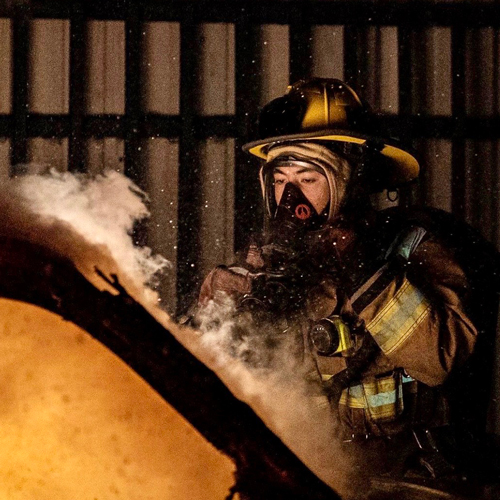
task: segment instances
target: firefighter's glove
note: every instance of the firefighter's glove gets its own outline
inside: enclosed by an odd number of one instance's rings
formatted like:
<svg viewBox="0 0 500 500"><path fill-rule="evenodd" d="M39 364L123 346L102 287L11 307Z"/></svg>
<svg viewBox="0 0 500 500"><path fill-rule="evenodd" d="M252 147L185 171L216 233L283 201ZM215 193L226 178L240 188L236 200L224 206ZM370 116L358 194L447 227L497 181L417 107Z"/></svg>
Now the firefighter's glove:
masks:
<svg viewBox="0 0 500 500"><path fill-rule="evenodd" d="M270 272L262 272L254 274L251 293L245 294L240 302L239 306L241 310L254 312L259 311L263 311L277 315L287 314L300 308L304 302L304 290L301 281L292 276Z"/></svg>
<svg viewBox="0 0 500 500"><path fill-rule="evenodd" d="M202 307L212 300L218 302L222 301L229 297L235 301L235 303L239 303L242 297L250 293L252 288L252 279L253 275L246 269L237 267L218 266L209 273L200 290L199 303Z"/></svg>

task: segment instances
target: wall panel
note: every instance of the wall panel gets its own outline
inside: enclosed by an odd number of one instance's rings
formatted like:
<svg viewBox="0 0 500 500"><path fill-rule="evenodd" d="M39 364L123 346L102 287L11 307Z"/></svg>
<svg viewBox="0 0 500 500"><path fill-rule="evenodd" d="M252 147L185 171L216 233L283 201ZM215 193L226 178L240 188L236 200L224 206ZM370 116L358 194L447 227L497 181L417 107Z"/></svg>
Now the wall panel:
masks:
<svg viewBox="0 0 500 500"><path fill-rule="evenodd" d="M31 24L31 46L29 64L29 107L31 113L64 114L69 112L69 21L61 20L33 20Z"/></svg>
<svg viewBox="0 0 500 500"><path fill-rule="evenodd" d="M498 71L498 41L495 35L495 30L491 28L484 29L468 30L466 36L466 44L468 48L466 55L465 78L466 92L465 97L466 111L469 116L490 116L498 112L498 92L491 92L492 88L494 88L499 76Z"/></svg>
<svg viewBox="0 0 500 500"><path fill-rule="evenodd" d="M6 138L0 138L0 183L9 178L10 173L10 140Z"/></svg>
<svg viewBox="0 0 500 500"><path fill-rule="evenodd" d="M233 224L234 212L233 207L234 201L234 140L224 140L210 139L203 144L200 151L202 175L202 179L201 236L201 252L200 256L202 275L206 275L214 266L223 263L229 264L233 259Z"/></svg>
<svg viewBox="0 0 500 500"><path fill-rule="evenodd" d="M171 23L152 22L144 24L144 48L143 71L144 99L144 107L147 112L169 115L179 114L180 102L179 88L180 84L180 27L178 23Z"/></svg>
<svg viewBox="0 0 500 500"><path fill-rule="evenodd" d="M430 115L451 116L452 96L451 92L452 86L451 43L451 32L449 28L433 27L415 33L413 39L413 48L415 61L414 82L414 107L413 112Z"/></svg>
<svg viewBox="0 0 500 500"><path fill-rule="evenodd" d="M167 258L172 265L166 272L160 283L159 291L163 304L172 314L176 310L176 282L177 248L178 190L178 141L154 138L149 140L145 143L143 159L145 163L147 172L147 190L150 200L149 204L151 215L148 225L148 244L153 250Z"/></svg>
<svg viewBox="0 0 500 500"><path fill-rule="evenodd" d="M203 115L232 115L235 111L235 54L234 25L226 24L202 24L201 29L201 36L203 41L201 49L199 78L200 84L199 112Z"/></svg>
<svg viewBox="0 0 500 500"><path fill-rule="evenodd" d="M452 183L451 142L447 140L442 140L431 139L422 141L419 148L423 165L420 182L426 197L421 201L427 205L450 212L452 211Z"/></svg>
<svg viewBox="0 0 500 500"><path fill-rule="evenodd" d="M344 79L344 30L343 26L338 26L318 25L312 27L312 54L313 58L312 65L312 73L315 77Z"/></svg>
<svg viewBox="0 0 500 500"><path fill-rule="evenodd" d="M11 91L12 83L12 29L10 19L0 18L0 67L2 71L2 78L0 78L0 114L9 114L11 111L11 103L12 95Z"/></svg>
<svg viewBox="0 0 500 500"><path fill-rule="evenodd" d="M280 25L262 25L261 30L260 53L261 51L260 88L260 104L263 105L272 99L284 94L289 83L289 46L288 42L289 30L288 26Z"/></svg>
<svg viewBox="0 0 500 500"><path fill-rule="evenodd" d="M41 173L52 168L62 172L67 170L68 160L68 138L59 139L55 138L50 139L40 138L32 138L28 140L28 164L26 173Z"/></svg>
<svg viewBox="0 0 500 500"><path fill-rule="evenodd" d="M498 173L498 141L468 140L466 144L465 169L466 167L465 188L465 217L468 222L482 232L485 237L493 242L497 242L498 226L498 198L499 192Z"/></svg>
<svg viewBox="0 0 500 500"><path fill-rule="evenodd" d="M125 96L124 92L125 80L125 43L124 22L116 21L90 21L88 32L89 36L88 45L88 97L87 101L88 113L93 114L103 113L108 114L123 114L125 107Z"/></svg>
<svg viewBox="0 0 500 500"><path fill-rule="evenodd" d="M379 112L390 114L397 114L399 110L399 78L398 55L398 35L397 28L392 26L380 28L380 87Z"/></svg>
<svg viewBox="0 0 500 500"><path fill-rule="evenodd" d="M362 55L358 55L359 75L355 80L357 84L356 89L370 105L375 112L397 113L399 108L398 95L398 38L397 27L370 27L358 33L360 44L357 50L362 52Z"/></svg>
<svg viewBox="0 0 500 500"><path fill-rule="evenodd" d="M92 138L87 141L87 152L88 172L91 174L97 174L102 173L107 169L111 169L122 173L124 169L123 157L124 159L124 142L122 139L114 138L106 138L102 139Z"/></svg>

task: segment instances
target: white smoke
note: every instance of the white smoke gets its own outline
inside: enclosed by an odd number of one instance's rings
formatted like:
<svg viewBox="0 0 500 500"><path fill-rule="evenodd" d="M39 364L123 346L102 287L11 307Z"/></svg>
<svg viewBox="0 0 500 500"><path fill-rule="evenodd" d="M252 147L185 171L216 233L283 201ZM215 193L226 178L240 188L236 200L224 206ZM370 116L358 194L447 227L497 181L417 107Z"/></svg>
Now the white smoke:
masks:
<svg viewBox="0 0 500 500"><path fill-rule="evenodd" d="M147 217L149 213L145 204L146 196L131 180L115 171L91 178L81 174L62 173L52 170L44 175L27 175L10 179L4 183L0 200L0 211L2 219L0 234L26 240L45 246L70 259L91 282L100 288L107 288L107 284L95 271L96 267L109 276L115 274L120 276L120 282L132 285L136 292L141 289L146 295L152 294L146 285L155 283L157 275L170 265L162 256L152 255L151 248L134 246L131 236L135 223Z"/></svg>
<svg viewBox="0 0 500 500"><path fill-rule="evenodd" d="M263 356L266 350L250 336L235 344L233 304L228 301L218 304L212 303L201 318L201 331L179 326L158 304L160 298L149 286L168 265L164 258L152 255L151 249L134 246L131 236L135 222L148 216L144 193L126 177L113 171L91 179L80 175L52 172L45 175L29 175L7 181L0 199L0 235L24 239L48 248L72 260L82 274L98 288L116 292L95 270L97 268L107 276L116 275L128 293L138 301L188 349L218 375L235 396L249 404L272 431L318 476L342 495L349 496L348 487L350 463L335 436L336 425L328 408L328 402L319 390L319 385L308 381L308 373L289 352L289 347L285 342L264 365L248 363L248 356Z"/></svg>
<svg viewBox="0 0 500 500"><path fill-rule="evenodd" d="M297 346L289 332L270 349L267 340L281 334L271 323L256 327L248 316L235 315L235 305L231 299L220 296L206 305L198 315L199 329L202 333L197 347L193 351L198 357L206 362L226 384L235 396L249 404L266 424L314 473L346 498L351 498L353 462L342 448L338 438L338 425L332 414L327 399L322 392L316 370L311 360L305 362L297 352Z"/></svg>

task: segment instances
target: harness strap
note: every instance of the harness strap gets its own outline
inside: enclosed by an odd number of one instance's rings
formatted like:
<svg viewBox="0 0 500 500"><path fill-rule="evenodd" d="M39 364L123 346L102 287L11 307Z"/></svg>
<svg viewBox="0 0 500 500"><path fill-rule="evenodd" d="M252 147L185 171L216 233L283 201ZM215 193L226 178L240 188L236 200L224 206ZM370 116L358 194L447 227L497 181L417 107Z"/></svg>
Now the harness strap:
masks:
<svg viewBox="0 0 500 500"><path fill-rule="evenodd" d="M400 232L389 247L385 255L386 262L351 296L350 301L355 312L358 314L376 298L391 282L401 270L401 266L406 264L413 253L423 239L427 232L425 229L419 226L412 226Z"/></svg>
<svg viewBox="0 0 500 500"><path fill-rule="evenodd" d="M358 314L382 292L401 271L401 265L404 265L425 236L427 230L418 226L412 226L400 232L396 237L385 254L386 261L350 298L353 309ZM373 360L379 351L379 346L372 335L368 334L364 338L361 348L349 360L347 368L338 373L324 382L324 388L331 401L339 404L343 390L351 386L353 382L360 380L361 373Z"/></svg>

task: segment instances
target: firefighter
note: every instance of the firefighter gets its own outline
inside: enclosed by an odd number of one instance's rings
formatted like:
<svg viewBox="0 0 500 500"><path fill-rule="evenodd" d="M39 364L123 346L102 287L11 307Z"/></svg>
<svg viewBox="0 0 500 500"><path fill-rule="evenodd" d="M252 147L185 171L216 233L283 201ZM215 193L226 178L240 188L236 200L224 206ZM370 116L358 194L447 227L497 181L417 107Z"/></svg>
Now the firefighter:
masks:
<svg viewBox="0 0 500 500"><path fill-rule="evenodd" d="M421 166L411 151L396 141L379 138L372 112L352 88L339 80L316 78L291 85L285 95L271 102L261 110L259 125L260 139L245 146L245 150L263 160L260 177L266 215L263 240L252 243L236 266L215 268L206 279L200 293L201 306L221 292L231 295L239 306L252 310L263 309L272 316L301 314L305 349L312 359L323 388L340 423L342 441L360 456L360 467L370 466L373 473L399 475L412 471L435 478L449 477L466 468L457 454L457 428L460 437L476 435L484 416L479 409L487 396L473 387L476 381L469 371L481 321L474 308L472 273L459 257L468 253L454 248L452 227L463 233L462 227L440 211L373 210L370 195L385 189L392 192L417 178Z"/></svg>

